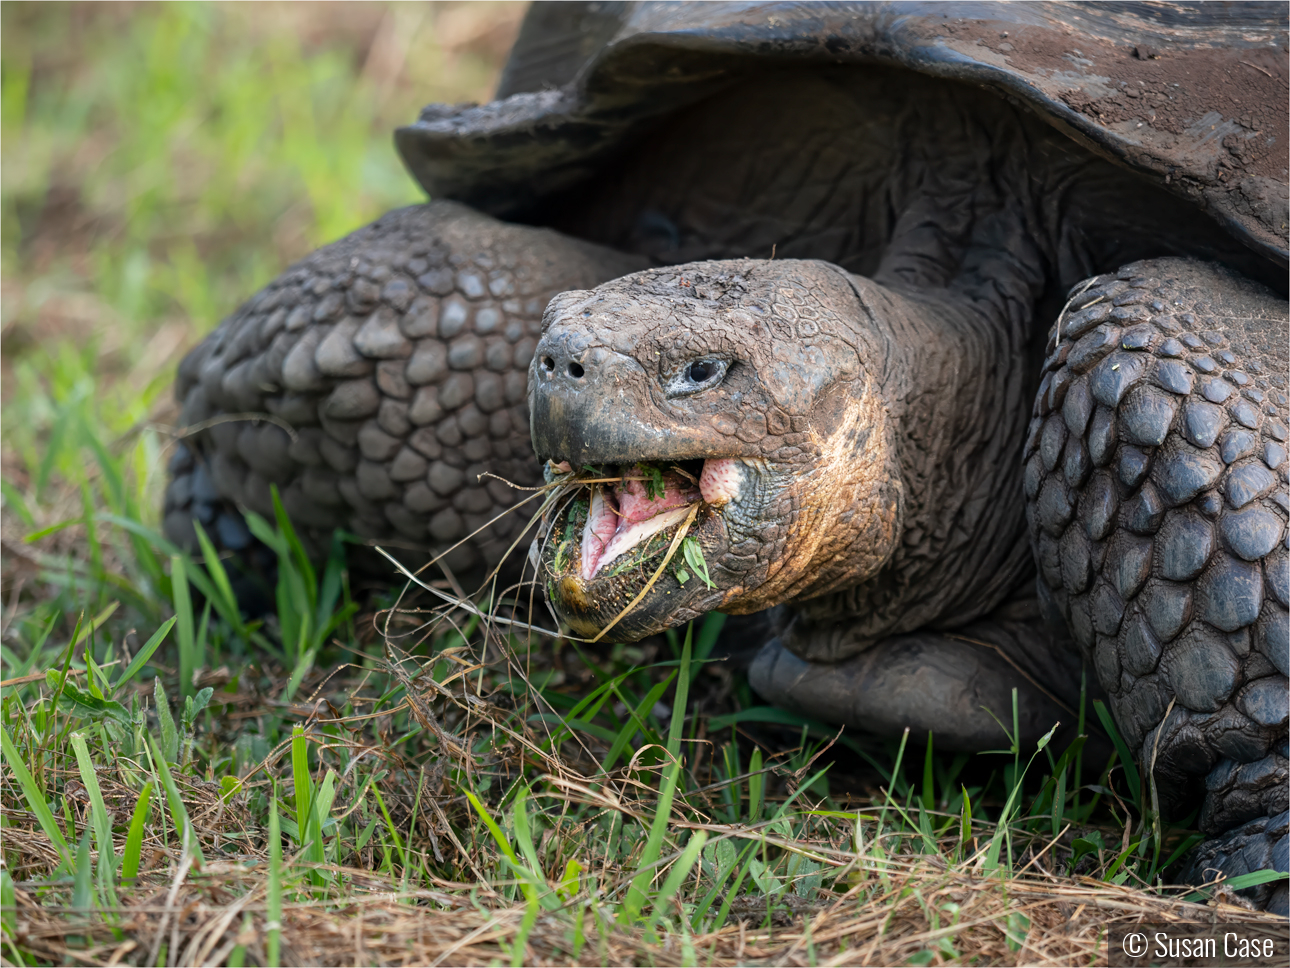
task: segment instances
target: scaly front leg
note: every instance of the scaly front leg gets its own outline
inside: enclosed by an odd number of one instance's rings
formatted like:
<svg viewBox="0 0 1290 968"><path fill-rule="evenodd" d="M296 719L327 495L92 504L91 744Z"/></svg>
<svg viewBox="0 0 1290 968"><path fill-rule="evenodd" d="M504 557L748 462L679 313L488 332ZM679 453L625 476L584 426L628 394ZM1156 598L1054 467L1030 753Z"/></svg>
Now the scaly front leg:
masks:
<svg viewBox="0 0 1290 968"><path fill-rule="evenodd" d="M1119 728L1148 771L1152 764L1163 811L1179 819L1200 806L1200 830L1216 839L1198 848L1187 874L1203 881L1265 867L1287 871L1287 722L1290 633L1287 542L1287 305L1267 290L1217 267L1173 258L1135 264L1079 285L1053 333L1025 452L1027 512L1042 580L1109 697ZM1254 902L1286 914L1287 889L1284 882L1248 890Z"/></svg>

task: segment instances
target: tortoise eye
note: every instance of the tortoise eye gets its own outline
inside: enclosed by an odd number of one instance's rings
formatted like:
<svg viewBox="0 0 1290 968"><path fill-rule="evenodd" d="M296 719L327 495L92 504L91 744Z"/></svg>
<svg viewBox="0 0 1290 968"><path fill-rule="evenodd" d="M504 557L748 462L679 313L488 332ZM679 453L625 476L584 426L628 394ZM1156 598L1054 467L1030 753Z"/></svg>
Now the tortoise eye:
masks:
<svg viewBox="0 0 1290 968"><path fill-rule="evenodd" d="M719 359L708 358L693 361L687 364L667 381L665 388L668 397L685 396L705 391L720 384L724 378L729 366L729 362Z"/></svg>

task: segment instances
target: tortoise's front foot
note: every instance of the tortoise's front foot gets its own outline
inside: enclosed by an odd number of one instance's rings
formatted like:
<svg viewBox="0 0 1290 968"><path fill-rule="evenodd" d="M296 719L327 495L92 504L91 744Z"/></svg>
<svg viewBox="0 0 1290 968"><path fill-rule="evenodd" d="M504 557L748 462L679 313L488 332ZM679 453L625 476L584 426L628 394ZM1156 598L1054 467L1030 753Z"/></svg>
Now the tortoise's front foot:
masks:
<svg viewBox="0 0 1290 968"><path fill-rule="evenodd" d="M958 634L926 630L890 638L839 662L809 661L794 653L812 651L810 642L846 634L844 628L791 629L764 646L749 671L750 684L768 702L826 722L844 724L874 735L898 738L907 727L915 735L935 734L937 749L975 751L997 747L1005 741L1000 723L1013 729L1012 690L1017 689L1021 742L1030 746L1058 722L1075 723L1072 707L1079 695L1061 697L1051 686L1079 682L1078 659L1073 670L1055 668L1070 652L1053 648L1053 636L1043 625L985 620L967 626Z"/></svg>
<svg viewBox="0 0 1290 968"><path fill-rule="evenodd" d="M1203 842L1192 851L1182 873L1182 882L1200 885L1215 882L1220 876L1229 879L1249 873L1269 869L1284 873L1290 870L1290 840L1288 836L1288 820L1290 812L1283 810L1278 814L1256 818L1220 836ZM1287 881L1283 879L1238 891L1257 907L1283 917L1290 916Z"/></svg>

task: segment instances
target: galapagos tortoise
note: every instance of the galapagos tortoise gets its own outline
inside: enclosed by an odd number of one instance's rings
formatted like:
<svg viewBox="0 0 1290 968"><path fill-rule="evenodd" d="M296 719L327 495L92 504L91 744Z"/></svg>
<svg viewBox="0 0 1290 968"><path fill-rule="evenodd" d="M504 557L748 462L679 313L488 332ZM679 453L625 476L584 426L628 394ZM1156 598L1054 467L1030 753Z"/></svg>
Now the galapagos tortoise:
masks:
<svg viewBox="0 0 1290 968"><path fill-rule="evenodd" d="M342 525L365 536L444 550L457 570L495 564L525 529L520 514L493 520L517 495L491 473L528 486L577 468L624 478L577 492L545 519L530 555L553 607L575 632L599 633L634 600L613 634L633 639L716 608L742 614L790 603L749 673L769 701L882 734L935 729L939 746L975 750L998 741L991 718L1019 687L1023 733L1032 741L1078 702L1084 662L1172 816L1196 810L1206 840L1188 862L1192 881L1287 865L1287 268L1286 23L1283 4L867 3L790 4L538 3L527 16L494 103L430 108L395 136L402 159L435 201L392 213L297 264L228 319L182 363L177 386L185 423L204 427L176 452L166 502L166 532L191 545L195 517L232 550L249 546L239 508L269 513L275 483L292 518L311 535ZM703 579L665 561L684 527L708 568ZM1286 913L1285 881L1248 890L1255 903Z"/></svg>

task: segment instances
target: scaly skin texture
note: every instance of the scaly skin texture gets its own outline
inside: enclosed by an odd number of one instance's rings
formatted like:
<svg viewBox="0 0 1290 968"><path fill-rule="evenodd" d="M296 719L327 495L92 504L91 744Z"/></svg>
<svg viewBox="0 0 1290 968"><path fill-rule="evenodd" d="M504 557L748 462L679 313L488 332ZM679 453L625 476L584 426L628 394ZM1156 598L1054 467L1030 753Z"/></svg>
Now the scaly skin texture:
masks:
<svg viewBox="0 0 1290 968"><path fill-rule="evenodd" d="M1290 338L1285 301L1217 267L1168 259L1139 263L1079 286L1069 311L1055 326L1026 446L1025 494L1042 582L1108 694L1120 731L1145 764L1153 763L1163 811L1179 817L1201 802L1200 830L1213 835L1250 822L1236 837L1241 849L1214 843L1192 863L1195 875L1216 864L1233 876L1276 856L1285 870L1286 843L1290 569L1287 553L1287 350ZM1262 887L1256 899L1285 911L1286 888Z"/></svg>
<svg viewBox="0 0 1290 968"><path fill-rule="evenodd" d="M774 704L829 723L843 723L872 734L898 737L907 727L913 736L934 732L938 749L976 751L992 747L1001 737L997 718L1011 719L1013 689L1017 690L1020 741L1030 746L1059 722L1068 727L1058 741L1073 739L1082 673L1076 650L1061 648L1061 634L1043 624L1036 598L1021 593L983 618L946 633L925 629L893 636L838 663L803 661L797 644L813 638L808 630L800 629L801 615L758 653L748 674L757 693Z"/></svg>
<svg viewBox="0 0 1290 968"><path fill-rule="evenodd" d="M220 325L181 365L176 389L185 426L213 425L189 438L174 457L166 500L165 532L182 546L195 547L194 517L225 547L242 551L252 544L238 507L272 518L270 484L279 487L285 509L316 550L338 525L362 536L438 552L485 528L445 559L458 572L494 566L522 530L519 514L487 524L521 496L501 481L478 477L487 471L524 486L541 482L529 442L525 379L546 303L557 291L601 282L637 267L640 260L543 230L505 224L453 203L437 202L396 211L314 254L290 269ZM221 416L274 415L276 423L241 417L220 422Z"/></svg>

